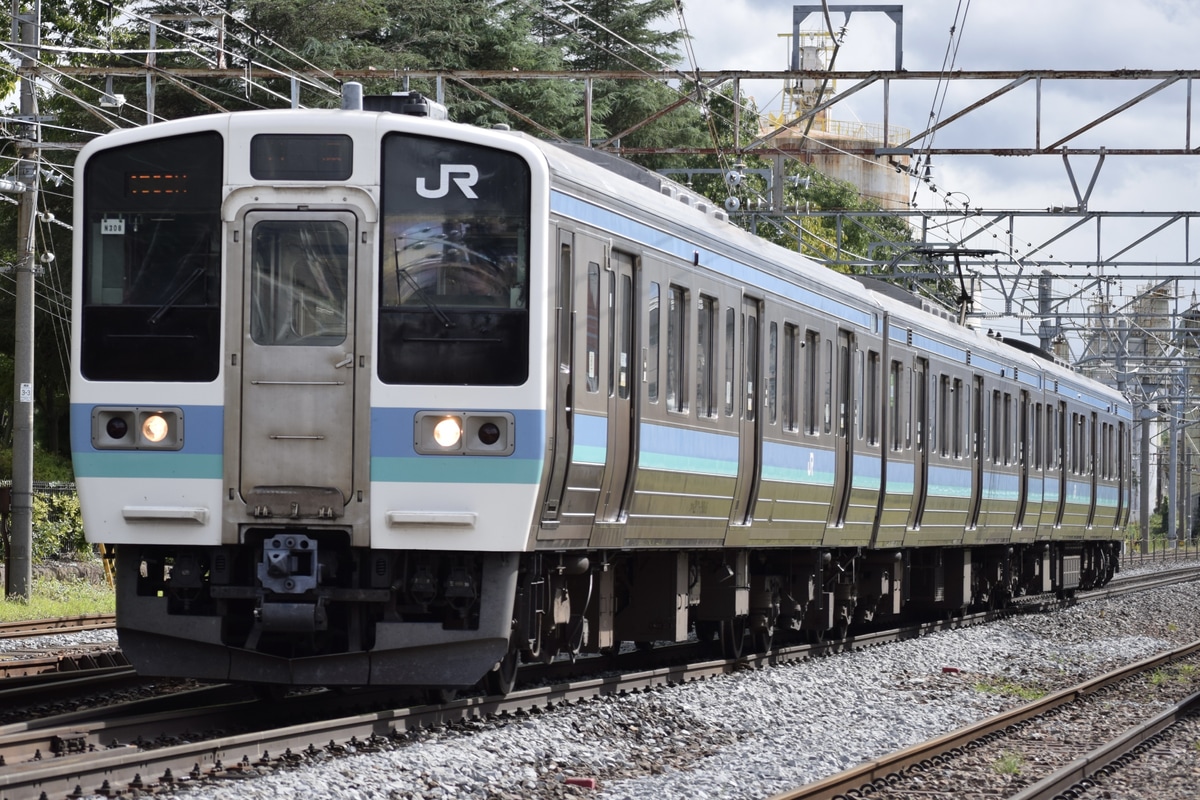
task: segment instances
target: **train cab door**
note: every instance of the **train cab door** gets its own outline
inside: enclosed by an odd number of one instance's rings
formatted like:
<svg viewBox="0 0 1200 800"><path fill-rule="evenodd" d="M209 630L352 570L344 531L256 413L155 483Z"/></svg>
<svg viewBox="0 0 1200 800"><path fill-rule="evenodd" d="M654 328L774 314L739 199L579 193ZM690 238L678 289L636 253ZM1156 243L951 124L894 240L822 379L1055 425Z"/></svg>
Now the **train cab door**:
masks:
<svg viewBox="0 0 1200 800"><path fill-rule="evenodd" d="M634 422L637 391L634 368L636 308L635 264L633 256L614 249L610 256L610 269L605 276L604 298L607 309L607 362L604 366L608 391L606 458L596 522L624 522L627 511L628 491L637 450L634 440L636 429Z"/></svg>
<svg viewBox="0 0 1200 800"><path fill-rule="evenodd" d="M539 540L586 540L592 535L608 461L608 423L609 405L607 379L603 367L607 362L609 344L607 338L612 313L608 305L609 279L609 243L582 232L561 233L559 239L557 337L558 367L554 390L554 432L552 473L542 509Z"/></svg>
<svg viewBox="0 0 1200 800"><path fill-rule="evenodd" d="M358 224L351 212L255 211L245 216L241 360L240 489L243 498L257 516L338 518L354 493L355 389L357 346L355 338L355 255Z"/></svg>
<svg viewBox="0 0 1200 800"><path fill-rule="evenodd" d="M558 240L557 283L554 323L554 339L555 345L552 413L546 421L553 442L549 467L549 480L541 518L543 527L554 529L558 527L571 451L572 436L571 418L574 368L572 348L575 316L572 305L572 296L574 269L573 258L573 235L562 230Z"/></svg>
<svg viewBox="0 0 1200 800"><path fill-rule="evenodd" d="M839 329L832 368L836 396L833 400L834 484L828 523L831 527L839 528L844 526L848 509L853 478L853 432L855 415L864 411L855 407L854 369L855 337L851 332Z"/></svg>
<svg viewBox="0 0 1200 800"><path fill-rule="evenodd" d="M908 527L913 530L919 529L922 524L928 485L928 442L929 408L928 361L923 358L915 358L911 388L913 394L911 408L914 427L914 477L913 500Z"/></svg>
<svg viewBox="0 0 1200 800"><path fill-rule="evenodd" d="M741 315L740 401L741 405L739 423L738 468L730 519L730 525L742 526L751 525L759 485L761 442L761 413L758 400L763 396L761 377L761 353L762 347L760 331L761 301L743 296Z"/></svg>

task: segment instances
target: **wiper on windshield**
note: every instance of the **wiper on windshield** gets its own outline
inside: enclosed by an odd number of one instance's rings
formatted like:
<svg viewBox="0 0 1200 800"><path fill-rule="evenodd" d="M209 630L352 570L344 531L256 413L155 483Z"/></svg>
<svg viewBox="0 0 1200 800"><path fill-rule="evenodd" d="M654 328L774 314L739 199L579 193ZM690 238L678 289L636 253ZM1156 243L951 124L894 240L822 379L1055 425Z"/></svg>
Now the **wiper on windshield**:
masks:
<svg viewBox="0 0 1200 800"><path fill-rule="evenodd" d="M394 241L396 264L397 286L397 297L400 297L400 279L403 278L412 288L414 293L423 304L439 318L445 328L455 327L455 323L450 319L448 315L437 306L412 275L408 272L408 268L400 266L401 262L399 243L401 239L397 237Z"/></svg>
<svg viewBox="0 0 1200 800"><path fill-rule="evenodd" d="M179 300L205 272L205 267L197 267L193 271L170 297L165 300L147 320L147 324L154 325L158 323L168 310L170 310Z"/></svg>

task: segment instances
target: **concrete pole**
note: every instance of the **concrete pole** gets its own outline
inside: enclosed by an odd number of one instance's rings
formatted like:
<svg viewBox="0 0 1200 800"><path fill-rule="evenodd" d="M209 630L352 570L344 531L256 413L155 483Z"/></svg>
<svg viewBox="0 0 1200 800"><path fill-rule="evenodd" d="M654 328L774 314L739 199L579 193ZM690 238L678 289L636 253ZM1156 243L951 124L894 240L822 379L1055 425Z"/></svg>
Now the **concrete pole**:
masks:
<svg viewBox="0 0 1200 800"><path fill-rule="evenodd" d="M34 227L38 194L39 125L35 82L33 72L40 43L40 1L34 0L28 13L22 13L21 0L13 0L13 26L18 28L23 49L21 65L20 112L26 122L23 139L20 143L19 179L26 187L19 200L17 241L14 383L12 525L6 594L28 600L31 594L32 574L33 431L34 411L33 395L34 347L35 271L36 267Z"/></svg>
<svg viewBox="0 0 1200 800"><path fill-rule="evenodd" d="M1177 539L1178 517L1178 467L1179 455L1178 448L1179 428L1178 421L1181 408L1178 400L1173 398L1170 402L1169 411L1168 433L1169 437L1167 475L1167 503L1165 525L1169 549L1174 549ZM1180 390L1178 386L1174 385L1172 394L1178 398Z"/></svg>
<svg viewBox="0 0 1200 800"><path fill-rule="evenodd" d="M1146 556L1149 552L1150 483L1150 421L1153 416L1149 406L1143 405L1140 410L1139 418L1141 431L1140 462L1141 475L1139 505L1139 525L1141 533L1141 554Z"/></svg>

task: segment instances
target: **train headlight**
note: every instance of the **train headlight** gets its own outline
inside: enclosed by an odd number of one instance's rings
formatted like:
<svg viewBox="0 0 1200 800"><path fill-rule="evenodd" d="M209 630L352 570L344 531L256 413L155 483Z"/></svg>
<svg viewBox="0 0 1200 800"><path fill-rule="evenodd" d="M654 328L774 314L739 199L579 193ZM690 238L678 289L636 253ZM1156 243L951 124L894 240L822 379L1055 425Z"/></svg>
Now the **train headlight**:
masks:
<svg viewBox="0 0 1200 800"><path fill-rule="evenodd" d="M142 420L141 432L143 437L151 443L156 444L161 443L167 436L169 432L169 425L162 415L156 414L151 414Z"/></svg>
<svg viewBox="0 0 1200 800"><path fill-rule="evenodd" d="M420 411L414 417L414 447L418 453L432 455L483 455L502 456L511 455L515 448L515 430L514 417L511 413L498 412Z"/></svg>
<svg viewBox="0 0 1200 800"><path fill-rule="evenodd" d="M183 446L183 411L177 408L101 407L95 407L92 412L92 444L96 449L109 450L180 450Z"/></svg>
<svg viewBox="0 0 1200 800"><path fill-rule="evenodd" d="M436 423L433 430L433 439L439 446L448 449L457 447L462 437L461 421L455 417L448 417Z"/></svg>

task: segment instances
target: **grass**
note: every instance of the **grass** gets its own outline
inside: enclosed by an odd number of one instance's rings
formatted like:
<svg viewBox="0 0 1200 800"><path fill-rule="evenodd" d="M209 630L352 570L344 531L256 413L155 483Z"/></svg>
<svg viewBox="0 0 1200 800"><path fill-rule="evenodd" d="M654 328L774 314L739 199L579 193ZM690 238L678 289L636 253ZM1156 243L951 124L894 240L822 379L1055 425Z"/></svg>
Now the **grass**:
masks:
<svg viewBox="0 0 1200 800"><path fill-rule="evenodd" d="M1023 758L1020 753L1009 752L1004 754L991 765L995 772L1006 775L1015 775L1019 774L1023 765Z"/></svg>
<svg viewBox="0 0 1200 800"><path fill-rule="evenodd" d="M110 614L115 612L115 593L107 584L95 585L83 580L64 581L51 578L34 578L31 595L28 601L15 597L10 597L0 603L0 621L13 621L39 619L90 614Z"/></svg>
<svg viewBox="0 0 1200 800"><path fill-rule="evenodd" d="M1013 697L1030 701L1041 698L1046 692L1035 686L1026 686L1009 681L991 682L981 682L974 684L976 691Z"/></svg>
<svg viewBox="0 0 1200 800"><path fill-rule="evenodd" d="M1182 683L1191 683L1197 670L1194 664L1176 664L1157 669L1150 674L1149 683L1153 686L1158 686L1171 681Z"/></svg>

